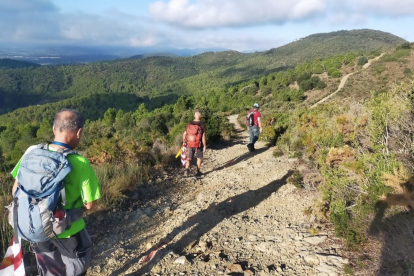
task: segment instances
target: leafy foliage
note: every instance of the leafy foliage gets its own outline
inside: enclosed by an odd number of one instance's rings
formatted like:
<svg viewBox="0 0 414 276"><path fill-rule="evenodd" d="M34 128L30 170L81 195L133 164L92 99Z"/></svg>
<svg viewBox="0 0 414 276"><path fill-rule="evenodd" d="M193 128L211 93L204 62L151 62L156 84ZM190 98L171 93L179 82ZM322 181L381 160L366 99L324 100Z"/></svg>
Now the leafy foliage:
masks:
<svg viewBox="0 0 414 276"><path fill-rule="evenodd" d="M399 38L390 34L371 30L356 30L313 35L281 47L266 52L246 54L230 51L215 53L211 52L191 57L149 57L142 59L129 59L107 62L101 62L82 65L29 67L31 68L0 70L0 114L11 112L16 108L48 102L87 96L98 93L123 93L134 94L140 97L152 97L174 94L178 95L198 93L204 93L213 89L221 89L247 82L255 78L259 79L265 75L294 67L298 64L308 61L341 55L346 55L350 52L371 52L380 49L389 49L406 42ZM342 64L339 59L330 64L316 63L312 64L312 73L316 74L325 71L335 78L340 76L338 69Z"/></svg>

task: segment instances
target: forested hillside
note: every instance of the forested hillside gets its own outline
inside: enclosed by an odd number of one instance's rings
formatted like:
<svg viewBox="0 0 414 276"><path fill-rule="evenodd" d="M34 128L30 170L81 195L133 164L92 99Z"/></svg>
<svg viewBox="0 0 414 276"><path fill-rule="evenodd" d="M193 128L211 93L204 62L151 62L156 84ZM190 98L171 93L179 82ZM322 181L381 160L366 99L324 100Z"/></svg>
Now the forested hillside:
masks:
<svg viewBox="0 0 414 276"><path fill-rule="evenodd" d="M265 75L294 66L301 62L349 53L349 52L364 53L392 48L405 41L387 33L369 30L358 31L342 32L309 36L298 41L267 52L246 54L230 51L214 53L206 53L191 57L150 57L142 59L129 59L110 62L101 62L83 65L57 66L45 66L38 68L31 68L0 70L0 114L6 113L20 107L67 99L78 96L84 96L96 93L132 93L141 97L145 96L152 97L171 94L181 95L198 93L227 87Z"/></svg>
<svg viewBox="0 0 414 276"><path fill-rule="evenodd" d="M24 61L16 60L5 58L1 58L0 61L0 69L13 69L17 68L36 67L40 67L40 64L29 62Z"/></svg>

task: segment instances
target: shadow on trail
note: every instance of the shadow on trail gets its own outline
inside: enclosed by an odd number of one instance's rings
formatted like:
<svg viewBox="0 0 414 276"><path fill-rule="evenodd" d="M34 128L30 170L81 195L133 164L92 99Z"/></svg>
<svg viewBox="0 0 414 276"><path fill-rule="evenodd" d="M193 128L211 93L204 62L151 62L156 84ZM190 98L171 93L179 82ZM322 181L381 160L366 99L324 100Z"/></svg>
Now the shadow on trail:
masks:
<svg viewBox="0 0 414 276"><path fill-rule="evenodd" d="M167 249L171 249L178 254L182 255L184 251L193 241L197 241L203 235L208 232L218 224L225 219L247 210L256 206L269 197L281 187L285 184L288 178L294 172L290 171L280 179L274 181L256 190L251 190L236 196L227 199L217 204L212 204L206 209L199 211L196 215L189 217L184 224L172 230L161 243L154 246L136 258L127 262L124 267L116 271L112 272L111 276L119 275L127 270L132 265L138 262L143 256L147 256L158 249L163 243L166 244L173 240L176 235L188 229L192 229L175 243L167 245ZM152 270L168 251L163 249L158 251L157 256L155 257L137 271L130 275L141 275Z"/></svg>
<svg viewBox="0 0 414 276"><path fill-rule="evenodd" d="M268 150L270 148L266 147L263 147L265 148L256 149L256 150L252 152L248 152L246 147L246 150L247 152L224 163L216 167L211 170L204 173L202 174L207 175L215 171L218 171L232 166L237 164L241 162L249 159L258 154L260 154Z"/></svg>
<svg viewBox="0 0 414 276"><path fill-rule="evenodd" d="M388 195L384 201L378 201L376 205L376 214L369 228L369 234L380 237L383 243L379 268L375 275L385 276L386 275L414 275L414 219L412 209L409 211L391 212L387 217L386 211L389 206L396 205L408 206L413 207L414 199L413 191L405 190L404 194L394 194Z"/></svg>
<svg viewBox="0 0 414 276"><path fill-rule="evenodd" d="M232 135L231 139L227 141L226 140L222 140L216 143L211 144L210 149L219 150L227 148L240 144L244 144L243 140L244 139L240 137L241 133L246 132L246 130L241 129L237 130L236 128L235 133L235 135Z"/></svg>

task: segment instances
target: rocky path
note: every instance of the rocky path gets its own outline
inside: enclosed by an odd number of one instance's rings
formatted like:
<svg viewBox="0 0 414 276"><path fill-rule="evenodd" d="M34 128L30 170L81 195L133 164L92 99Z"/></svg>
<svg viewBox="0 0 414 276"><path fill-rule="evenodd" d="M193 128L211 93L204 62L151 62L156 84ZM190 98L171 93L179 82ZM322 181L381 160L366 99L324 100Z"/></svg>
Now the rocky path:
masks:
<svg viewBox="0 0 414 276"><path fill-rule="evenodd" d="M97 216L90 228L95 244L95 258L89 275L286 275L343 275L343 265L349 261L342 257L342 246L331 231L318 224L315 218L307 212L318 197L318 192L297 188L287 182L294 161L283 157L275 158L272 154L272 149L259 142L254 153L249 153L246 147L248 137L238 124L235 116L231 116L230 121L235 124L238 135L232 142L219 149L210 149L206 154L203 169L204 175L200 178L191 177L183 179L178 175L165 174L154 180L153 185L172 183L166 191L145 208L131 209L125 212L114 211L108 214ZM146 256L153 258L144 264L140 263Z"/></svg>
<svg viewBox="0 0 414 276"><path fill-rule="evenodd" d="M335 95L340 91L342 90L349 78L351 76L356 73L360 72L361 70L358 70L360 71L350 73L344 76L341 80L337 90L331 94L322 99L310 107L313 108L326 101ZM381 55L370 60L367 63L363 65L362 70L363 70L367 69L372 63L373 62L378 60L386 53L382 53Z"/></svg>

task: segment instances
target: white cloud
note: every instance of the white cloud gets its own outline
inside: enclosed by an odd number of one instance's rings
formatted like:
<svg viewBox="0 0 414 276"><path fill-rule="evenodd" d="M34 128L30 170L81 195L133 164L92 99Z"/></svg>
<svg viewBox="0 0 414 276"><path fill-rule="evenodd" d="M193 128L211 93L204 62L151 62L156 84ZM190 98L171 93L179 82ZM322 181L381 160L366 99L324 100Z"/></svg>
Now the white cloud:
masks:
<svg viewBox="0 0 414 276"><path fill-rule="evenodd" d="M47 44L110 45L185 48L223 48L239 50L265 49L281 45L282 41L290 41L299 36L305 36L317 31L334 31L340 29L377 27L379 20L391 20L405 18L410 22L409 16L414 14L414 0L400 0L397 4L388 0L292 0L279 1L273 0L154 0L148 7L150 13L134 10L132 0L130 6L108 8L100 13L88 12L73 11L69 13L59 8L60 0L0 0L0 43L5 44L14 42ZM96 3L98 9L100 0L88 0ZM404 35L403 31L398 35Z"/></svg>
<svg viewBox="0 0 414 276"><path fill-rule="evenodd" d="M352 0L350 1L353 5L357 6L360 11L366 14L378 15L389 16L407 16L414 15L414 0L397 0L399 1L391 0Z"/></svg>
<svg viewBox="0 0 414 276"><path fill-rule="evenodd" d="M358 26L366 24L368 19L366 15L362 14L345 12L336 12L338 13L333 13L329 15L328 16L328 22L333 25L340 26L338 25L345 26Z"/></svg>
<svg viewBox="0 0 414 276"><path fill-rule="evenodd" d="M271 22L280 23L287 21L303 20L307 18L323 12L326 7L326 0L287 0L283 1L265 0L202 0L198 0L193 3L188 0L171 0L167 2L159 1L150 4L149 10L154 19L184 27L195 28L202 28L240 26L266 24Z"/></svg>
<svg viewBox="0 0 414 276"><path fill-rule="evenodd" d="M68 13L63 13L49 0L0 0L0 42L9 43L17 42L20 43L34 43L47 44L51 43L70 44L89 44L112 45L122 45L127 46L131 45L131 37L137 37L144 36L148 29L141 27L144 21L142 17L137 17L115 10L108 11L108 13L103 15L88 14L80 12ZM145 44L150 44L147 38Z"/></svg>

